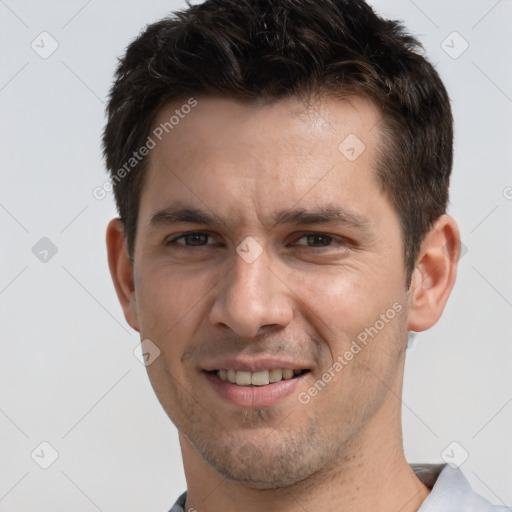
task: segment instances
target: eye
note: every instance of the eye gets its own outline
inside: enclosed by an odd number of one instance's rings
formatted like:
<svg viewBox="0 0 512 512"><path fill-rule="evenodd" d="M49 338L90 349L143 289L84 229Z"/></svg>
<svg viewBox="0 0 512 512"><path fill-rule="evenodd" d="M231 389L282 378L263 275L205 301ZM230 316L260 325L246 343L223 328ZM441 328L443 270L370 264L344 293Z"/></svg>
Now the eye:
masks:
<svg viewBox="0 0 512 512"><path fill-rule="evenodd" d="M212 239L210 234L202 232L190 232L188 233L184 233L166 242L166 245L176 245L183 246L196 247L206 245L213 245L206 243L208 239ZM178 241L183 239L184 243Z"/></svg>
<svg viewBox="0 0 512 512"><path fill-rule="evenodd" d="M297 243L297 245L305 245L309 247L327 247L331 245L336 241L334 237L321 233L309 233L305 234L296 240L299 241L305 239L307 243ZM344 240L340 240L341 244L343 245Z"/></svg>

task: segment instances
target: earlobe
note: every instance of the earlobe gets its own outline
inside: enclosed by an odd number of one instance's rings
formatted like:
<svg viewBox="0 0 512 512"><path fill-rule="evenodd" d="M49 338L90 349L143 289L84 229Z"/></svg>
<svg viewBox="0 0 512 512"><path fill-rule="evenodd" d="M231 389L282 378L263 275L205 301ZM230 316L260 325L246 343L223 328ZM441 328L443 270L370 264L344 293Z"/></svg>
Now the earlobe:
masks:
<svg viewBox="0 0 512 512"><path fill-rule="evenodd" d="M417 332L423 331L431 327L439 320L455 282L457 266L461 248L459 231L455 220L447 215L442 215L437 219L432 228L425 238L420 249L410 288L410 304L408 318L408 329Z"/></svg>
<svg viewBox="0 0 512 512"><path fill-rule="evenodd" d="M139 327L136 308L135 292L133 268L132 262L130 261L126 245L123 222L119 219L112 219L107 226L106 235L106 241L108 257L108 261L110 272L117 295L123 309L124 315L129 325L134 329L139 331Z"/></svg>

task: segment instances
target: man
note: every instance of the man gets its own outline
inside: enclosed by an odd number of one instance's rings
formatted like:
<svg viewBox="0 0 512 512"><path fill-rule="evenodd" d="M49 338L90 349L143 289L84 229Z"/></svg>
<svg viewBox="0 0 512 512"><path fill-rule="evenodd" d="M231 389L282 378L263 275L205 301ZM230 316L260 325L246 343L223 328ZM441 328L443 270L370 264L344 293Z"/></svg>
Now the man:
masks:
<svg viewBox="0 0 512 512"><path fill-rule="evenodd" d="M163 407L179 431L187 488L171 511L351 510L411 511L500 510L472 491L461 471L446 465L409 465L404 457L400 415L404 360L409 331L425 331L439 320L455 280L460 243L456 222L446 214L452 158L452 117L447 93L436 71L417 51L419 45L398 23L381 19L361 0L209 0L150 26L129 47L118 68L109 103L104 149L121 218L110 221L106 234L110 270L127 322L139 332L146 352L149 379Z"/></svg>

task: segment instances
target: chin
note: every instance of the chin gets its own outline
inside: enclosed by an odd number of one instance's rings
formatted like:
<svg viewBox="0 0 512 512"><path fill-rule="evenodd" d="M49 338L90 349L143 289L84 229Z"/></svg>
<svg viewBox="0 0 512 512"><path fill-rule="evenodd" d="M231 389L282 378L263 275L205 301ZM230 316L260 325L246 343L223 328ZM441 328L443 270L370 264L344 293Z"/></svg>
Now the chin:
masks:
<svg viewBox="0 0 512 512"><path fill-rule="evenodd" d="M267 490L280 489L290 487L311 476L307 471L305 475L296 467L285 467L275 468L273 461L261 463L257 469L252 466L247 466L233 463L230 461L222 460L224 461L205 461L216 473L225 478L249 488L257 490Z"/></svg>
<svg viewBox="0 0 512 512"><path fill-rule="evenodd" d="M274 428L271 433L264 434L255 432L252 438L246 431L225 439L222 435L218 436L189 435L188 439L204 462L216 473L222 477L250 488L259 490L283 488L292 486L312 476L323 468L330 456L322 456L323 451L311 430L278 435Z"/></svg>

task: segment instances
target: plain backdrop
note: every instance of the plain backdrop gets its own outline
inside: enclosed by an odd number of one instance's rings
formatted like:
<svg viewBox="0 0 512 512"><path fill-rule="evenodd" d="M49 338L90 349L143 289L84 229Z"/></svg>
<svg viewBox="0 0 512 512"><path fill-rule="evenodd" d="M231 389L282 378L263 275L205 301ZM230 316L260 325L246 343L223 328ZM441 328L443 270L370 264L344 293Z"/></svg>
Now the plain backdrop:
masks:
<svg viewBox="0 0 512 512"><path fill-rule="evenodd" d="M1 149L0 226L1 230L0 271L1 394L0 403L0 511L167 511L186 487L176 430L159 405L143 366L133 353L140 338L125 322L108 272L104 239L106 223L117 214L111 194L98 201L91 192L107 180L99 142L105 121L105 103L118 56L145 25L185 6L184 1L0 0L0 89ZM447 452L464 463L460 466L475 490L497 504L512 504L512 381L511 372L512 350L512 150L512 1L375 0L371 3L381 15L401 20L424 43L426 54L438 69L450 92L455 120L455 155L449 211L458 221L466 251L460 262L457 283L441 320L434 328L413 338L407 358L403 400L404 445L409 462L441 462Z"/></svg>

